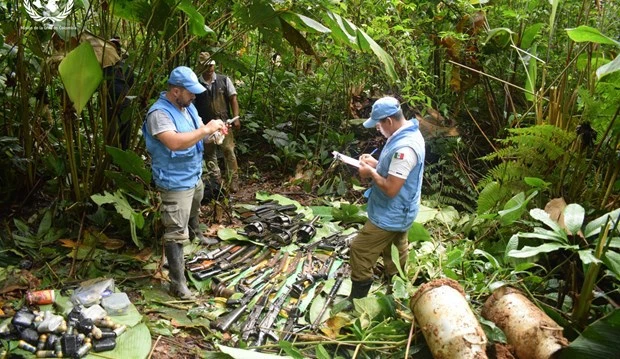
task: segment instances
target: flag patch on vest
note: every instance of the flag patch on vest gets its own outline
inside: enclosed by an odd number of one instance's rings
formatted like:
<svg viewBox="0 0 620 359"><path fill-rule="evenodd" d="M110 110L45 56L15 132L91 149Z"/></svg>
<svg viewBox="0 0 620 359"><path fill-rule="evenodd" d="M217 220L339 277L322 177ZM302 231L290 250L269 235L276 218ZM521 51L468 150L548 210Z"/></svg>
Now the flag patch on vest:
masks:
<svg viewBox="0 0 620 359"><path fill-rule="evenodd" d="M405 155L404 153L397 152L395 153L393 158L396 159L402 159L400 160L404 159Z"/></svg>

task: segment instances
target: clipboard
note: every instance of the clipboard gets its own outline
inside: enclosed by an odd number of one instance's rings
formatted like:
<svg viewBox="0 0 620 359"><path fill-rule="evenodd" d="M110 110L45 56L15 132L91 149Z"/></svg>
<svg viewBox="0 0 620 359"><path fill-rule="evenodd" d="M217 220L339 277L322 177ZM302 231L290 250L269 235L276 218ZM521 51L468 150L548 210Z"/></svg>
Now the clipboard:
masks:
<svg viewBox="0 0 620 359"><path fill-rule="evenodd" d="M359 168L360 164L359 160L353 158L349 156L343 154L333 150L332 154L336 160L339 160L354 167Z"/></svg>

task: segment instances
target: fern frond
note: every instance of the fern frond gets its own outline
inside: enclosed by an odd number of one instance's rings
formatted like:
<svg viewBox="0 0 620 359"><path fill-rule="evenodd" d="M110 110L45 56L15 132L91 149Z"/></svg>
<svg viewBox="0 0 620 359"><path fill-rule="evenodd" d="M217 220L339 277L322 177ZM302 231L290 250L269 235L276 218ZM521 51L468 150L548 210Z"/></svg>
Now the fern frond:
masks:
<svg viewBox="0 0 620 359"><path fill-rule="evenodd" d="M426 200L433 200L446 205L451 205L458 209L473 212L474 207L473 205L476 201L477 195L466 175L452 162L442 158L435 163L427 164L425 166L423 194Z"/></svg>
<svg viewBox="0 0 620 359"><path fill-rule="evenodd" d="M561 169L557 167L558 162L570 155L569 149L574 139L575 135L552 125L540 125L523 128L510 129L508 137L499 141L504 146L496 151L480 158L485 161L500 161L500 163L490 169L480 182L478 187L484 187L495 181L508 189L513 193L525 190L527 186L522 182L524 177L542 177L546 180L553 183L559 181Z"/></svg>

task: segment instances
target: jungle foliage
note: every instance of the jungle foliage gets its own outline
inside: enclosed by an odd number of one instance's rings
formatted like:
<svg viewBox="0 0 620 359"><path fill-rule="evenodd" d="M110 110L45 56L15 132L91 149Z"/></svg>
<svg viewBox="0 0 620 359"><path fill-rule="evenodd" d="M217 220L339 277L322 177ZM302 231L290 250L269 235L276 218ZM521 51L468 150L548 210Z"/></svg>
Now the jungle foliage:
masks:
<svg viewBox="0 0 620 359"><path fill-rule="evenodd" d="M143 265L127 253L117 254L119 246L141 249L158 246L158 200L150 179L147 155L139 132L145 112L165 85L169 72L180 64L199 71L198 52L210 51L220 71L234 78L242 111L242 131L236 136L243 180L257 180L272 172L318 196L320 204L339 198L361 203L361 185L349 168L331 163L332 149L355 156L381 146L381 139L361 130L356 117L367 116L371 101L387 93L402 99L408 116L417 116L424 125L428 156L422 198L429 211L410 231L412 246L407 270L396 281L394 299L402 304L415 289L414 280L447 277L460 281L477 307L499 283L509 284L524 290L564 328L569 339L589 335L617 317L620 266L618 216L620 197L620 4L612 1L542 0L481 1L477 0L436 1L222 0L75 0L72 13L49 29L29 17L21 0L0 1L0 164L4 169L0 174L0 262L11 266L30 259L49 285L57 282L49 267L66 260L72 249L51 247L61 241L87 244L91 250L74 254L68 277L79 277L115 273ZM349 325L349 341L359 343L380 342L356 348L367 357L404 351L407 335L391 334L408 328L402 320L391 321L379 311ZM110 101L111 69L119 65L133 76L127 105ZM327 357L325 346L338 346L335 342L312 349L281 344L280 350L292 355ZM129 143L122 147L118 128L128 123ZM119 56L109 38L119 36L123 50ZM451 123L456 124L458 136L441 135ZM388 300L380 299L381 309L396 312ZM499 343L501 336L489 326L487 335ZM406 348L421 352L424 346L416 342ZM347 218L346 206L335 215ZM565 228L553 222L562 216ZM544 214L556 209L556 218Z"/></svg>

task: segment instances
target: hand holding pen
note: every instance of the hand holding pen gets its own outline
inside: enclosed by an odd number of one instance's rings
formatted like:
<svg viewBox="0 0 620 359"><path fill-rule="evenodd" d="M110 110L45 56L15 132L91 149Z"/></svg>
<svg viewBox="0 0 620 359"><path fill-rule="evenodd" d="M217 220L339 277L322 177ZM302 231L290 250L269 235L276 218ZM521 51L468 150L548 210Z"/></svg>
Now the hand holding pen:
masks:
<svg viewBox="0 0 620 359"><path fill-rule="evenodd" d="M376 168L376 166L378 162L372 155L377 151L377 148L376 148L369 154L362 154L359 159L360 161L374 168Z"/></svg>

